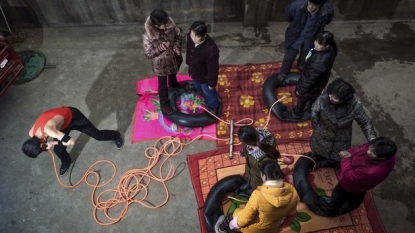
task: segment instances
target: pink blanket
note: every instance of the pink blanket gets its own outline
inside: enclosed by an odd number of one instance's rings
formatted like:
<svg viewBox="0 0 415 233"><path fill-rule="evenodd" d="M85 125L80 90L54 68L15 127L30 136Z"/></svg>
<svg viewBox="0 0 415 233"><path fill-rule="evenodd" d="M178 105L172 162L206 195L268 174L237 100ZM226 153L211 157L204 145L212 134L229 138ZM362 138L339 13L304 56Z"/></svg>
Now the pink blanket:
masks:
<svg viewBox="0 0 415 233"><path fill-rule="evenodd" d="M176 136L176 137L192 139L200 135L208 135L214 137L216 136L216 126L215 124L200 128L189 128L180 126L163 117L160 111L160 105L158 95L158 83L157 76L154 76L143 79L137 81L137 93L139 96L134 116L134 121L132 133L132 143L142 141L160 138L164 136ZM178 81L191 80L191 79L188 75L177 74ZM213 140L209 137L203 137L204 140ZM183 99L184 102L193 100L187 99ZM193 105L195 103L189 103L189 105ZM186 96L181 98L187 98Z"/></svg>

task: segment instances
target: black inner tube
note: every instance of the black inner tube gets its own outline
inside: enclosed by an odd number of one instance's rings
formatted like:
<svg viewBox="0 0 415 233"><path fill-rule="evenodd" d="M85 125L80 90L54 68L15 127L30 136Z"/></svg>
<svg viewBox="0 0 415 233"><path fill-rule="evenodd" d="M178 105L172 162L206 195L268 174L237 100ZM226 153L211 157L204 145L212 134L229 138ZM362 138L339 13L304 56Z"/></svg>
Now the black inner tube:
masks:
<svg viewBox="0 0 415 233"><path fill-rule="evenodd" d="M245 191L246 190L249 192L247 189L251 189L249 185L248 180L244 177L240 175L231 175L220 180L216 183L212 187L209 192L204 205L204 215L207 227L209 232L215 233L214 227L220 216L224 214L222 208L222 201L227 193L231 192L235 192L237 190Z"/></svg>
<svg viewBox="0 0 415 233"><path fill-rule="evenodd" d="M328 214L324 212L319 204L319 201L322 197L317 194L310 184L308 180L309 171L313 168L314 164L312 160L302 157L300 157L297 161L294 168L293 174L294 186L298 193L300 198L308 207L312 211L318 215L326 217L334 217L342 215L351 211L355 209L360 206L364 199L351 199L344 203L337 213L332 214ZM319 167L332 166L333 164L329 162L325 161L318 162L325 165ZM311 152L304 154L304 155L312 158Z"/></svg>
<svg viewBox="0 0 415 233"><path fill-rule="evenodd" d="M275 94L275 89L279 87L284 87L288 85L296 85L300 77L300 73L289 73L283 81L278 79L278 74L274 74L267 78L263 85L263 98L269 110L273 104L278 100ZM287 118L282 114L288 110L288 108L280 102L277 102L271 110L274 115L278 117L281 121L296 122L302 122L310 119L312 115L308 112L304 112L299 118Z"/></svg>
<svg viewBox="0 0 415 233"><path fill-rule="evenodd" d="M218 120L210 114L206 112L199 114L192 115L181 112L176 104L177 99L183 94L188 93L188 91L184 88L169 88L168 90L169 104L173 111L171 114L163 114L164 117L177 124L183 126L191 128L203 127L209 125L216 123ZM222 109L222 104L220 104L216 111L215 115L220 116ZM205 95L201 92L195 94L201 94L206 101Z"/></svg>

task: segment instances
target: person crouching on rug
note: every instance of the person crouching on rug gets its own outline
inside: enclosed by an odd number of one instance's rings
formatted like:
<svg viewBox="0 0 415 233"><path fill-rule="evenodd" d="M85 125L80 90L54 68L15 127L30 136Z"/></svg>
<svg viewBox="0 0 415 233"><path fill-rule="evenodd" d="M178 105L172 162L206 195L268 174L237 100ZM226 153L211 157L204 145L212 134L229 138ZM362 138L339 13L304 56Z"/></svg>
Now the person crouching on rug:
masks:
<svg viewBox="0 0 415 233"><path fill-rule="evenodd" d="M218 114L218 109L220 105L219 96L215 87L218 83L219 65L219 51L218 47L211 37L207 33L207 27L204 21L195 21L189 29L190 31L187 35L186 65L187 63L189 76L194 80L193 88L199 91L201 89L206 97L209 111L216 115Z"/></svg>
<svg viewBox="0 0 415 233"><path fill-rule="evenodd" d="M112 130L99 130L77 109L73 107L61 107L48 110L42 113L37 119L29 131L29 135L31 138L25 142L22 147L22 151L28 156L35 159L42 151L46 151L53 148L55 153L61 161L61 164L59 172L60 175L64 175L69 168L72 160L69 154L66 150L67 146L71 146L75 145L75 139L70 137L69 134L71 130L76 130L86 134L91 137L99 141L115 141L116 146L119 150L123 145L123 139L120 132ZM53 141L48 142L48 137L52 137Z"/></svg>
<svg viewBox="0 0 415 233"><path fill-rule="evenodd" d="M296 86L295 94L297 98L297 104L291 111L287 111L283 113L286 118L300 118L303 112L311 112L311 106L320 95L328 83L331 72L338 49L334 40L334 37L332 33L328 31L324 31L324 32L317 34L314 44L314 48L311 49L305 59L305 64L303 69L300 74L300 78Z"/></svg>
<svg viewBox="0 0 415 233"><path fill-rule="evenodd" d="M358 207L363 201L367 190L372 189L385 180L392 171L395 165L397 148L396 144L387 137L378 137L365 144L355 148L340 152L341 160L341 167L339 173L339 181L332 193L331 198L325 197L320 199L319 202L321 209L329 216L338 216L346 213L342 211L342 206L347 203L347 209L350 211Z"/></svg>
<svg viewBox="0 0 415 233"><path fill-rule="evenodd" d="M311 150L313 154L313 159L317 160L316 168L329 166L338 169L340 162L339 152L350 148L351 146L353 121L357 122L368 141L376 138L376 133L371 120L367 115L361 103L355 94L355 90L351 84L340 78L337 78L327 86L326 91L319 96L313 105L311 111L311 116L312 126L314 131L311 137L310 144Z"/></svg>
<svg viewBox="0 0 415 233"><path fill-rule="evenodd" d="M296 208L299 201L299 197L294 187L290 184L283 181L284 175L276 161L272 160L266 160L261 165L261 178L263 182L262 185L257 187L250 197L245 207L235 209L234 213L225 216L221 216L215 226L216 233L224 233L230 230L237 230L246 233L256 233L260 232L265 233L273 233L277 232L283 219L287 216L295 214L297 212Z"/></svg>
<svg viewBox="0 0 415 233"><path fill-rule="evenodd" d="M256 189L256 187L262 184L260 165L263 162L267 160L272 160L277 161L277 159L281 157L279 151L275 149L276 143L276 139L273 134L266 130L262 128L255 128L252 126L243 126L239 128L238 133L239 140L243 143L243 148L239 155L246 157L245 175L248 179L250 185L252 189Z"/></svg>
<svg viewBox="0 0 415 233"><path fill-rule="evenodd" d="M181 45L183 37L180 30L164 10L155 8L147 19L144 26L145 29L142 36L143 38L143 46L146 58L151 59L153 71L158 77L158 88L161 111L165 114L172 114L172 109L169 102L168 95L167 78L170 88L176 88L180 87L176 77L183 59L181 53Z"/></svg>

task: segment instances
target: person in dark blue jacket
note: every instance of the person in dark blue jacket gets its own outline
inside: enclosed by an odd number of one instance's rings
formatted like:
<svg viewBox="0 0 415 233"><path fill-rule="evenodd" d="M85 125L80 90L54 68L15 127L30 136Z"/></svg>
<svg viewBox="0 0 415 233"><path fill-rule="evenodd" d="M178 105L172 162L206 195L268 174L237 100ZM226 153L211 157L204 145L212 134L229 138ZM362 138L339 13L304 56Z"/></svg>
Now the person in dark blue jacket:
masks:
<svg viewBox="0 0 415 233"><path fill-rule="evenodd" d="M284 57L280 73L277 77L282 81L290 71L292 65L299 51L301 52L297 61L299 68L302 69L305 63L305 58L307 54L312 47L317 34L324 31L325 26L331 22L334 15L334 11L331 5L325 2L328 0L297 0L286 7L285 11L286 17L290 24L285 33L285 47L286 51Z"/></svg>

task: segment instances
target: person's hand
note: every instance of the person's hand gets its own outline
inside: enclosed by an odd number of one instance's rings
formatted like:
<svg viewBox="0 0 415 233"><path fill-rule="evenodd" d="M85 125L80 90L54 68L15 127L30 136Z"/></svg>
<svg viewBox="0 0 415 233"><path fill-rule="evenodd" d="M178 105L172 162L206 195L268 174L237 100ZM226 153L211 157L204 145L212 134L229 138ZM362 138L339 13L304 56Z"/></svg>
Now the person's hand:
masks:
<svg viewBox="0 0 415 233"><path fill-rule="evenodd" d="M76 140L73 138L71 138L67 141L69 142L63 142L61 143L65 146L71 146L75 145Z"/></svg>
<svg viewBox="0 0 415 233"><path fill-rule="evenodd" d="M46 145L47 145L46 150L50 150L53 149L54 146L58 144L57 141L49 141L51 142L47 142Z"/></svg>
<svg viewBox="0 0 415 233"><path fill-rule="evenodd" d="M231 230L238 229L240 229L239 225L237 223L238 216L236 216L236 217L232 219L229 223L229 226Z"/></svg>
<svg viewBox="0 0 415 233"><path fill-rule="evenodd" d="M174 47L173 50L177 55L180 55L180 49L178 47Z"/></svg>
<svg viewBox="0 0 415 233"><path fill-rule="evenodd" d="M164 51L168 49L170 45L170 43L168 42L164 42L160 43L158 47L160 49L158 50Z"/></svg>
<svg viewBox="0 0 415 233"><path fill-rule="evenodd" d="M215 88L213 87L208 86L209 90L213 90Z"/></svg>
<svg viewBox="0 0 415 233"><path fill-rule="evenodd" d="M339 154L341 158L350 158L351 156L351 154L347 151L340 151Z"/></svg>

